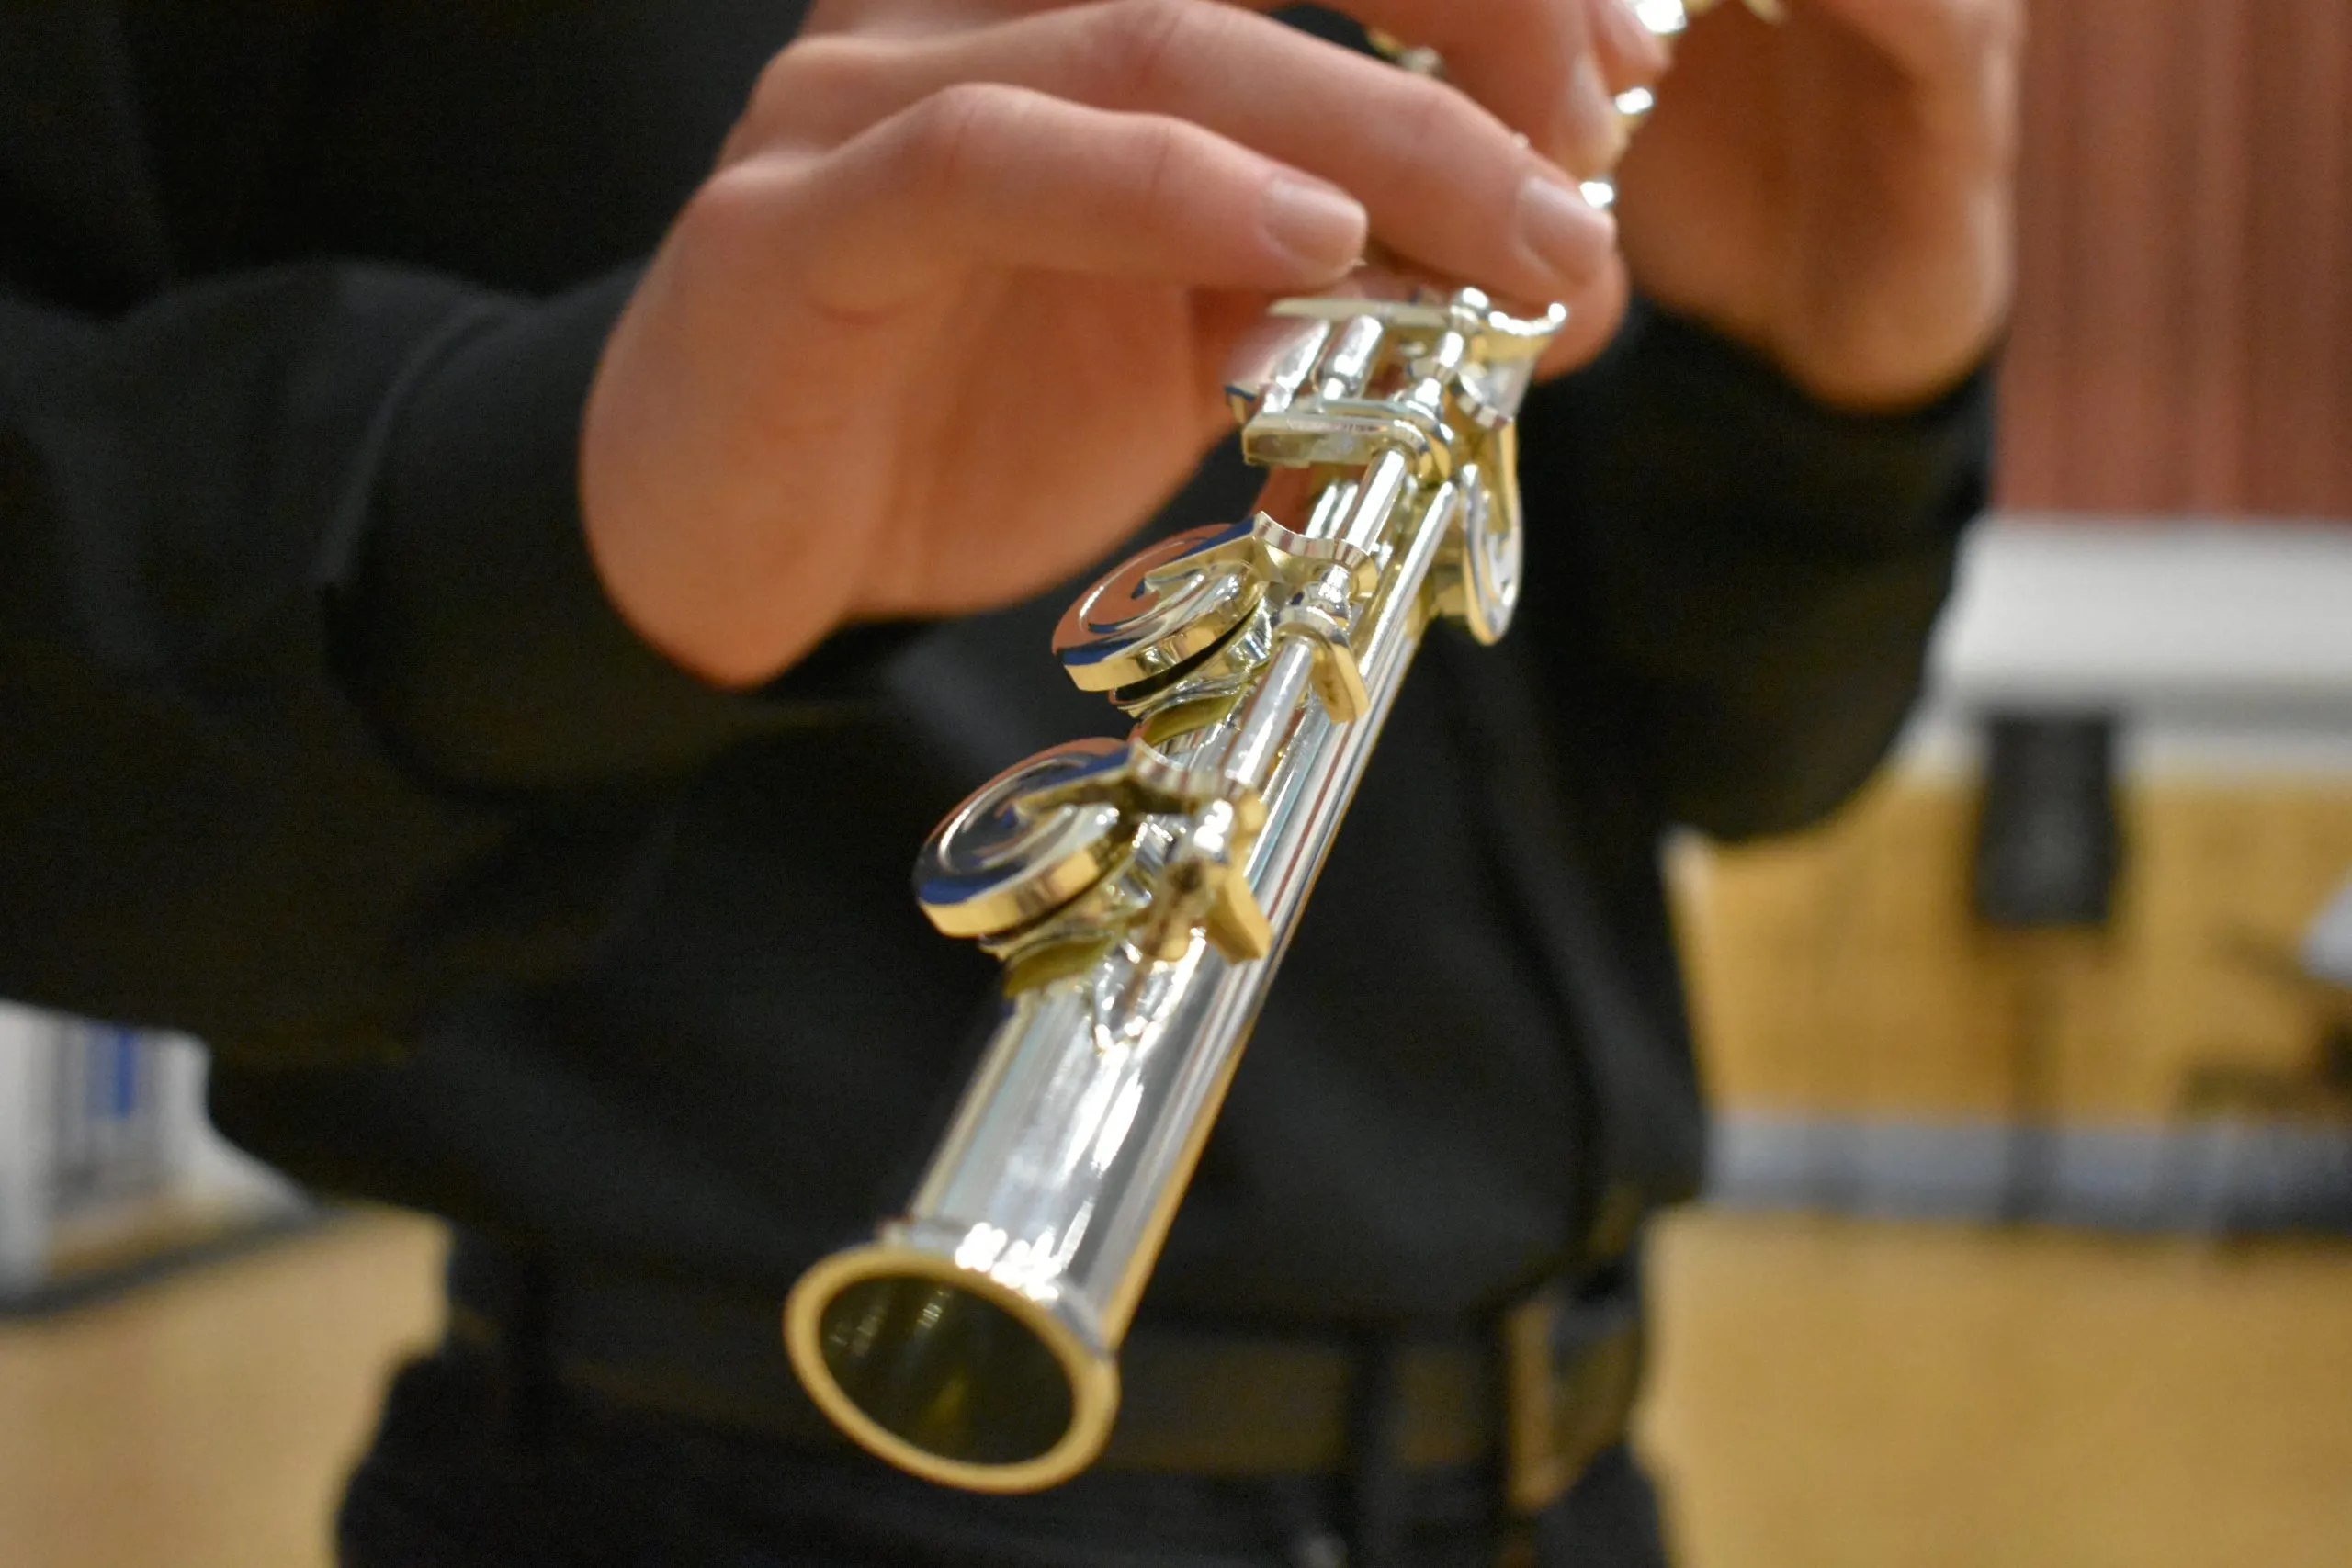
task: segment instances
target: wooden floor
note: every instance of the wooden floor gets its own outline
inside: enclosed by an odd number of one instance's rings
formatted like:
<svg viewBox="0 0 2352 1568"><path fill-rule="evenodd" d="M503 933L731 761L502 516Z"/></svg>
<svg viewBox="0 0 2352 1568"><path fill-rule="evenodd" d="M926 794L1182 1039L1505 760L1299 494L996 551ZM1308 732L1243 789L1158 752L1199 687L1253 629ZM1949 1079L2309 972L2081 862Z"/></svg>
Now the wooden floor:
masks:
<svg viewBox="0 0 2352 1568"><path fill-rule="evenodd" d="M327 1509L365 1432L387 1363L401 1347L428 1338L437 1321L438 1232L419 1221L386 1218L354 1221L173 1280L103 1306L0 1330L0 1564L7 1568L320 1568L328 1562Z"/></svg>
<svg viewBox="0 0 2352 1568"><path fill-rule="evenodd" d="M1645 1438L1667 1473L1688 1568L2338 1568L2352 1561L2352 1249L2282 1245L2241 1247L1702 1214L1669 1226L1657 1256L1663 1337ZM73 1316L0 1329L0 1564L20 1568L322 1568L330 1495L363 1433L388 1359L433 1329L436 1235L414 1222L369 1218Z"/></svg>
<svg viewBox="0 0 2352 1568"><path fill-rule="evenodd" d="M2127 855L2111 922L2104 931L1991 932L1977 925L1970 903L1978 801L1973 787L1892 772L1822 828L1728 850L1694 849L1677 858L1679 914L1712 1102L1724 1110L1894 1118L2031 1115L2157 1127L2195 1110L2195 1086L2221 1072L2306 1075L2346 1000L2293 975L2301 933L2352 874L2352 780L2341 776L2211 782L2170 778L2130 782L2120 805ZM2341 1120L2341 1106L2311 1107Z"/></svg>
<svg viewBox="0 0 2352 1568"><path fill-rule="evenodd" d="M2352 1562L2352 1248L2276 1244L2222 1250L2202 1243L1702 1215L1671 1226L1657 1261L1663 1341L1647 1432L1674 1487L1675 1512L1690 1568L2340 1568Z"/></svg>

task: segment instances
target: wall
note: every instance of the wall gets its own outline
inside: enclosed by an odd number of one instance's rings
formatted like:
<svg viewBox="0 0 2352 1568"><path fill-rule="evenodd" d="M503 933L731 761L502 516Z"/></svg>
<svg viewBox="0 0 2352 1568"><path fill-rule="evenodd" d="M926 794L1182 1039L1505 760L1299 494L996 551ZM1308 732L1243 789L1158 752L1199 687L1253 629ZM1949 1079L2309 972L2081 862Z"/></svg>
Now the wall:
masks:
<svg viewBox="0 0 2352 1568"><path fill-rule="evenodd" d="M1732 850L1686 844L1676 857L1680 912L1708 1078L1718 1110L1716 1190L1730 1200L1946 1214L2062 1217L2132 1225L2352 1224L2352 992L2303 976L2299 946L2352 866L2352 529L2245 522L2230 527L2040 519L1996 522L1975 530L1933 656L1929 695L1894 769L1836 819L1809 834ZM2111 920L2099 931L1993 932L1974 921L1971 902L1980 716L2039 711L2108 713L2117 720L2123 864Z"/></svg>
<svg viewBox="0 0 2352 1568"><path fill-rule="evenodd" d="M1898 775L1884 781L1828 829L1785 841L1705 855L1686 870L1686 935L1713 1090L1726 1109L1916 1118L2041 1113L2080 1122L2166 1122L2191 1114L2191 1087L2221 1069L2291 1074L2308 1066L2329 1010L2324 994L2292 976L2301 933L2352 869L2352 779L2144 777L2126 784L2123 816L2129 851L2112 929L2101 934L1988 934L1970 919L1969 877L1975 792L1960 781Z"/></svg>
<svg viewBox="0 0 2352 1568"><path fill-rule="evenodd" d="M2018 305L2004 382L2002 500L2007 507L2099 512L2352 517L2352 8L2339 0L2034 0L2024 95Z"/></svg>

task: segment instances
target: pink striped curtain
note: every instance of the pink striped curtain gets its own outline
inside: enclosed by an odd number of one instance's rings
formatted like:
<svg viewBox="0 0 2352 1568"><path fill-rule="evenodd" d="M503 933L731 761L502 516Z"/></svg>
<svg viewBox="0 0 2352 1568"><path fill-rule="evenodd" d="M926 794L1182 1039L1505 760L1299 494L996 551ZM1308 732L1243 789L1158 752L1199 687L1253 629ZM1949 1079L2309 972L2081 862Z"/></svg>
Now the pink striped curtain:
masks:
<svg viewBox="0 0 2352 1568"><path fill-rule="evenodd" d="M2024 104L2019 299L2003 389L2001 501L2009 507L2130 513L2352 517L2352 0L2033 0Z"/></svg>

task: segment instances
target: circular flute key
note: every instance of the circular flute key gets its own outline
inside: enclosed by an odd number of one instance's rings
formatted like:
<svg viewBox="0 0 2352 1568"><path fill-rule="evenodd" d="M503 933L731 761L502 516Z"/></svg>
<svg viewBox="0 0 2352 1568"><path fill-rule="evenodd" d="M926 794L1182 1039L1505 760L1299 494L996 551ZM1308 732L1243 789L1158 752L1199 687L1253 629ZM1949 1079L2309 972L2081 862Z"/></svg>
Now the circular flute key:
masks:
<svg viewBox="0 0 2352 1568"><path fill-rule="evenodd" d="M1109 692L1162 674L1214 646L1256 611L1264 586L1247 552L1236 549L1251 537L1252 525L1248 522L1204 525L1173 536L1127 559L1084 592L1061 620L1053 640L1053 649L1080 690Z"/></svg>
<svg viewBox="0 0 2352 1568"><path fill-rule="evenodd" d="M1511 495L1498 494L1481 464L1464 468L1457 522L1431 580L1439 611L1460 621L1475 640L1482 644L1495 643L1507 632L1519 600L1523 572L1523 530Z"/></svg>
<svg viewBox="0 0 2352 1568"><path fill-rule="evenodd" d="M1057 910L1087 891L1125 859L1133 848L1133 826L1117 803L1063 795L1041 806L1032 798L1124 769L1131 748L1123 740L1097 737L1057 746L1009 769L974 793L935 829L918 858L913 878L916 900L935 927L950 936L988 938L1013 931Z"/></svg>

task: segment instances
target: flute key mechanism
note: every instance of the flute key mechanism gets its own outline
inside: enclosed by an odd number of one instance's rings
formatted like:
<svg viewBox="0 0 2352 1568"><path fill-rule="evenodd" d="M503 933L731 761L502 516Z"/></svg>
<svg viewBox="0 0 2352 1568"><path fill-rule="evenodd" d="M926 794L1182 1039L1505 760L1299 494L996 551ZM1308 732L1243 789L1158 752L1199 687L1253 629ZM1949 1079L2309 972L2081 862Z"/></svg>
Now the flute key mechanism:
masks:
<svg viewBox="0 0 2352 1568"><path fill-rule="evenodd" d="M943 932L977 939L1005 964L1005 1015L950 1130L903 1216L806 1274L786 1303L786 1344L811 1395L856 1440L919 1475L976 1489L1017 1492L1050 1484L1083 1469L1106 1438L1117 1399L1116 1351L1284 945L1426 626L1449 613L1488 639L1507 623L1518 580L1511 417L1564 311L1521 320L1464 289L1278 306L1271 350L1234 385L1246 451L1275 469L1259 510L1241 521L1191 529L1146 547L1083 592L1057 628L1053 650L1080 688L1102 693L1135 722L1130 736L1059 745L999 775L948 815L918 858L917 902Z"/></svg>
<svg viewBox="0 0 2352 1568"><path fill-rule="evenodd" d="M1133 690L1163 676L1187 671L1192 661L1223 644L1267 603L1269 593L1283 599L1329 568L1346 572L1350 598L1367 597L1378 583L1378 564L1372 554L1340 541L1301 535L1261 511L1241 523L1195 527L1161 541L1119 565L1081 593L1057 628L1052 649L1080 690L1106 692L1124 707L1136 702Z"/></svg>
<svg viewBox="0 0 2352 1568"><path fill-rule="evenodd" d="M1182 956L1170 917L1182 910L1184 941L1197 929L1236 960L1263 956L1271 942L1239 865L1266 817L1257 792L1215 772L1175 763L1141 739L1098 739L1064 743L1014 766L967 798L935 831L919 857L914 881L918 904L942 933L979 939L1001 957L1060 943L1125 936L1126 927L1151 927L1139 944L1157 958ZM1182 823L1182 830L1159 827L1167 847L1154 854L1143 841L1153 824ZM1132 884L1122 897L1089 898L1123 875Z"/></svg>
<svg viewBox="0 0 2352 1568"><path fill-rule="evenodd" d="M1514 419L1566 310L1517 318L1475 288L1410 288L1370 276L1330 297L1279 302L1238 359L1227 390L1247 457L1274 471L1252 516L1185 531L1148 547L1090 586L1057 626L1052 650L1079 688L1105 694L1133 722L1129 736L1058 745L996 777L947 816L920 854L917 902L942 932L977 939L1005 964L1001 1020L949 1128L902 1214L804 1274L785 1305L786 1345L804 1386L845 1434L913 1474L980 1491L1033 1491L1077 1474L1107 1441L1119 1397L1117 1352L1286 943L1429 622L1451 616L1481 643L1501 637L1516 607L1522 565ZM1687 9L1674 0L1643 0L1642 16L1663 31L1679 30Z"/></svg>

